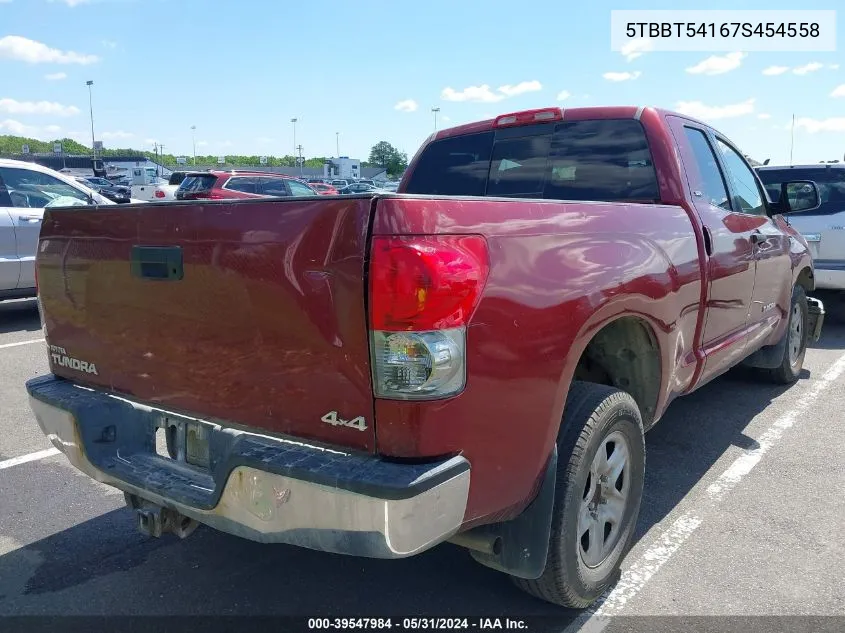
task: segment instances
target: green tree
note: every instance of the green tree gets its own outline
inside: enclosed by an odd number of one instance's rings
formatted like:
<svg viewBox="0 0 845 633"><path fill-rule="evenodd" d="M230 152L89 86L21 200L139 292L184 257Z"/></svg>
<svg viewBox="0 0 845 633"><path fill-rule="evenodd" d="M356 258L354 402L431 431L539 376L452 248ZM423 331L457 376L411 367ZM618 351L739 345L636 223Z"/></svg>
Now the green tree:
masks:
<svg viewBox="0 0 845 633"><path fill-rule="evenodd" d="M385 141L380 141L372 147L367 163L380 167L386 168L389 175L396 176L402 173L408 167L408 158L406 153L400 151L389 143Z"/></svg>

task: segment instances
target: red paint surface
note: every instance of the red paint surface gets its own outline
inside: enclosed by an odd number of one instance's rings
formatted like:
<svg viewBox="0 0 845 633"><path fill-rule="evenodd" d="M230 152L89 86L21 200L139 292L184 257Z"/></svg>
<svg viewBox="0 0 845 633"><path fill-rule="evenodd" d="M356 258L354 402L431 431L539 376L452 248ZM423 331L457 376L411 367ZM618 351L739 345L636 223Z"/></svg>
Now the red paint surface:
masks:
<svg viewBox="0 0 845 633"><path fill-rule="evenodd" d="M581 353L597 330L619 317L637 316L650 326L660 346L661 380L657 417L674 398L696 388L760 346L781 336L793 281L810 262L806 244L782 221L705 208L693 201L683 145L677 143L662 111L647 109L641 113L658 175L662 204L621 204L412 196L377 197L373 218L370 198L167 204L46 212L37 264L49 343L64 346L72 356L97 363L100 375L89 381L152 402L271 431L399 457L422 457L461 453L473 464L467 522L502 515L527 502L557 436L568 386ZM434 403L372 400L367 332L365 267L370 220L373 235L474 234L486 237L491 271L468 328L468 382L463 394ZM176 283L139 281L129 275L129 249L134 245L182 245L185 250L185 279ZM636 116L636 108L566 109L565 120ZM368 432L325 425L318 418L333 409L346 418L365 415ZM772 236L767 252L754 254L746 241L755 228ZM437 133L437 138L490 128L492 120ZM704 254L704 223L713 235L713 257ZM755 304L777 303L777 310L764 315ZM52 367L56 374L81 379L68 369ZM682 124L707 126L679 116ZM754 285L756 270L767 276Z"/></svg>

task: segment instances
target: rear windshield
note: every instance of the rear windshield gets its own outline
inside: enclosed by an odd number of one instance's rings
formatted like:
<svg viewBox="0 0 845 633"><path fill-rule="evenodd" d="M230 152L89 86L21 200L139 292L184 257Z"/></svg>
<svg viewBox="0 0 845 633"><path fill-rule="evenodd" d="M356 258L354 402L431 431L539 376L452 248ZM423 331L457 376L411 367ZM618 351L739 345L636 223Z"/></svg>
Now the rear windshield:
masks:
<svg viewBox="0 0 845 633"><path fill-rule="evenodd" d="M566 200L633 201L651 202L659 200L659 191L651 154L642 125L634 119L576 121L484 132L445 139L432 143L425 149L412 174L407 187L407 193L424 194L544 198Z"/></svg>
<svg viewBox="0 0 845 633"><path fill-rule="evenodd" d="M821 168L794 168L758 170L758 174L772 201L776 202L780 199L781 183L791 181L806 180L815 182L819 191L821 204L819 208L811 211L802 211L800 215L828 215L845 211L845 168Z"/></svg>
<svg viewBox="0 0 845 633"><path fill-rule="evenodd" d="M175 172L170 175L168 183L171 185L180 185L187 175L183 172Z"/></svg>
<svg viewBox="0 0 845 633"><path fill-rule="evenodd" d="M211 190L218 178L212 174L203 174L201 175L187 175L182 182L179 189L180 191L190 193L196 193Z"/></svg>

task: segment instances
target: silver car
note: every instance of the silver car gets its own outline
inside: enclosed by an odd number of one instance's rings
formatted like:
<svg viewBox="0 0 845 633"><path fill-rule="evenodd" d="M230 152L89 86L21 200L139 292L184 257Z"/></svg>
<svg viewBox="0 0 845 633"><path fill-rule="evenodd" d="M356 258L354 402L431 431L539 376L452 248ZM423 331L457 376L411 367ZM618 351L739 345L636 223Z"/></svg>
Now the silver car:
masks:
<svg viewBox="0 0 845 633"><path fill-rule="evenodd" d="M44 210L51 207L86 205L111 205L116 204L70 177L33 163L0 158L0 300L6 299L34 297L36 293L35 282L35 258Z"/></svg>

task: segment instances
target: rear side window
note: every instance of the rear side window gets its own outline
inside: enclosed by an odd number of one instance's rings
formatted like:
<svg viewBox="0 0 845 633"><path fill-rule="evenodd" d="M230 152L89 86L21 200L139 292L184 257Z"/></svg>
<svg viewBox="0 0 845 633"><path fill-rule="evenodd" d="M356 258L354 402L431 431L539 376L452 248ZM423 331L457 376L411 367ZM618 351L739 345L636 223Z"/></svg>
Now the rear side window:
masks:
<svg viewBox="0 0 845 633"><path fill-rule="evenodd" d="M554 125L534 126L521 137L519 128L454 137L432 143L421 156L408 183L407 192L421 194L528 197L569 200L622 201L656 201L660 198L656 174L644 129L638 121L631 119L612 119L564 122Z"/></svg>
<svg viewBox="0 0 845 633"><path fill-rule="evenodd" d="M179 190L186 193L199 193L211 190L216 182L217 177L212 174L206 175L190 175L185 178L181 184Z"/></svg>
<svg viewBox="0 0 845 633"><path fill-rule="evenodd" d="M258 187L259 179L252 177L231 177L224 187L226 189L245 193L254 194L258 193Z"/></svg>
<svg viewBox="0 0 845 633"><path fill-rule="evenodd" d="M258 193L269 196L279 197L291 195L288 192L285 179L279 178L262 178L259 186Z"/></svg>
<svg viewBox="0 0 845 633"><path fill-rule="evenodd" d="M799 180L807 180L815 182L819 191L821 206L816 210L799 212L803 215L828 215L845 212L845 168L823 168L816 168L761 169L757 172L771 200L775 202L779 201L782 183Z"/></svg>
<svg viewBox="0 0 845 633"><path fill-rule="evenodd" d="M292 196L314 196L318 194L305 184L295 180L290 180L288 184L290 188Z"/></svg>
<svg viewBox="0 0 845 633"><path fill-rule="evenodd" d="M436 141L427 146L416 165L406 189L407 193L418 194L484 196L493 148L494 131L460 136Z"/></svg>

